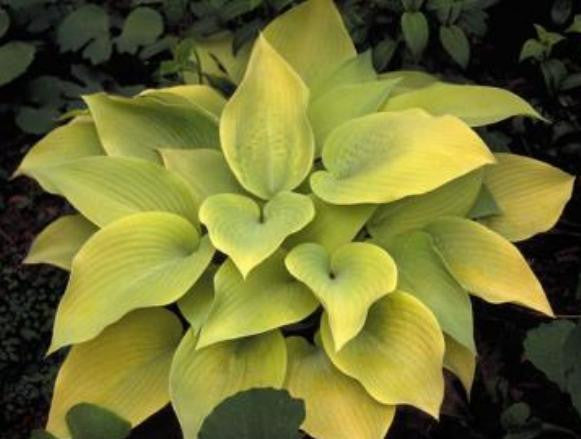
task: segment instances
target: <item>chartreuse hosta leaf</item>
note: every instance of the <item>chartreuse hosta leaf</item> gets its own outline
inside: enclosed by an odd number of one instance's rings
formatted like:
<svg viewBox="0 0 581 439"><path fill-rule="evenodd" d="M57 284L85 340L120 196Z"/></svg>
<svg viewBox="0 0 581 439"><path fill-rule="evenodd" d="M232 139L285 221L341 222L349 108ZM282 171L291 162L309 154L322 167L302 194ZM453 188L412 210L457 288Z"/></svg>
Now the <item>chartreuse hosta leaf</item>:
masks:
<svg viewBox="0 0 581 439"><path fill-rule="evenodd" d="M286 372L287 356L284 339L279 331L275 331L240 339L220 343L201 349L196 349L197 336L190 330L184 337L178 348L173 360L170 377L170 391L172 404L177 414L185 439L196 439L204 418L209 415L216 406L226 398L239 392L253 388L269 387L282 388Z"/></svg>
<svg viewBox="0 0 581 439"><path fill-rule="evenodd" d="M89 118L79 117L64 126L57 128L42 139L29 151L14 175L26 175L37 180L46 191L53 193L58 193L58 189L51 184L49 174L46 173L51 167L86 157L103 155L104 151L99 140L94 124Z"/></svg>
<svg viewBox="0 0 581 439"><path fill-rule="evenodd" d="M420 300L434 313L442 330L450 335L465 347L474 352L472 307L468 294L448 272L444 264L434 249L431 236L424 231L416 231L400 236L388 249L396 263L399 276L398 288L411 294Z"/></svg>
<svg viewBox="0 0 581 439"><path fill-rule="evenodd" d="M99 228L80 215L68 215L59 218L47 226L35 239L24 262L29 264L44 263L53 265L66 270L70 270L72 259L82 246Z"/></svg>
<svg viewBox="0 0 581 439"><path fill-rule="evenodd" d="M199 331L206 320L211 309L214 298L214 278L217 267L211 264L195 284L189 290L177 303L179 310L188 322L195 334Z"/></svg>
<svg viewBox="0 0 581 439"><path fill-rule="evenodd" d="M434 82L433 84L395 96L387 101L383 108L384 111L400 111L412 108L420 108L436 116L449 114L458 117L471 126L476 127L495 123L514 116L522 115L542 119L541 115L523 99L509 91L493 87L466 85L460 85L441 82Z"/></svg>
<svg viewBox="0 0 581 439"><path fill-rule="evenodd" d="M179 320L169 311L159 308L152 308L132 312L116 323L107 328L95 339L75 346L70 351L57 376L47 427L48 431L63 439L70 437L65 420L66 414L70 408L81 402L87 402L104 407L129 421L133 425L137 425L168 403L169 397L167 385L172 357L180 339L182 330Z"/></svg>
<svg viewBox="0 0 581 439"><path fill-rule="evenodd" d="M314 193L325 201L335 204L386 203L412 195L425 193L486 164L494 162L494 158L480 138L467 126L458 119L452 116L434 117L421 110L409 110L401 112L391 112L374 114L355 119L342 125L331 133L323 148L322 160L326 170L313 173L310 180Z"/></svg>
<svg viewBox="0 0 581 439"><path fill-rule="evenodd" d="M322 82L318 83L315 89L311 89L311 98L313 99L322 95L335 88L351 84L357 84L376 80L378 76L373 66L372 51L368 50L344 62L328 77Z"/></svg>
<svg viewBox="0 0 581 439"><path fill-rule="evenodd" d="M193 193L197 206L200 206L205 199L211 195L223 193L245 193L230 170L222 153L219 151L211 149L195 149L191 150L173 149L162 149L160 151L166 168L180 175L189 185Z"/></svg>
<svg viewBox="0 0 581 439"><path fill-rule="evenodd" d="M311 345L302 337L291 337L286 339L288 355L287 376L285 386L292 395L305 401L307 415L301 429L318 439L380 439L384 438L393 420L395 412L395 406L382 404L373 399L357 381L336 369L321 348Z"/></svg>
<svg viewBox="0 0 581 439"><path fill-rule="evenodd" d="M426 230L433 238L435 248L441 256L449 271L464 288L473 294L492 303L500 303L513 302L552 316L551 307L539 282L523 257L514 245L496 233L477 223L466 219L448 217L439 219L426 226Z"/></svg>
<svg viewBox="0 0 581 439"><path fill-rule="evenodd" d="M476 357L475 352L470 350L462 344L458 343L454 338L444 333L445 337L445 346L444 367L458 377L468 395L470 395L476 367Z"/></svg>
<svg viewBox="0 0 581 439"><path fill-rule="evenodd" d="M179 85L157 90L148 90L141 95L151 95L155 96L158 93L169 93L186 99L191 104L201 108L213 114L219 118L226 103L226 100L220 93L210 86L198 84L190 84L188 85Z"/></svg>
<svg viewBox="0 0 581 439"><path fill-rule="evenodd" d="M122 217L143 211L166 211L181 215L197 226L197 206L191 190L182 178L158 165L139 159L103 156L80 159L42 170L41 175L50 179L51 183L61 194L90 221L102 227Z"/></svg>
<svg viewBox="0 0 581 439"><path fill-rule="evenodd" d="M396 236L411 230L420 229L435 219L442 216L464 216L470 211L478 196L482 183L482 170L477 170L454 180L432 191L420 195L407 197L401 200L379 206L367 225L368 230L376 241L388 246Z"/></svg>
<svg viewBox="0 0 581 439"><path fill-rule="evenodd" d="M498 153L497 158L497 164L487 169L485 175L485 183L502 213L482 219L482 223L512 241L519 241L548 230L555 225L572 193L574 181L574 177L560 170L540 161L534 159L506 153Z"/></svg>
<svg viewBox="0 0 581 439"><path fill-rule="evenodd" d="M89 340L99 334L103 329L134 309L169 304L182 297L201 275L211 261L214 251L207 237L200 238L196 229L188 221L177 215L163 212L150 212L132 215L118 220L93 235L77 254L73 260L71 277L57 311L50 353L64 346Z"/></svg>
<svg viewBox="0 0 581 439"><path fill-rule="evenodd" d="M310 88L315 89L334 71L346 61L356 56L357 52L339 13L332 0L309 0L293 8L270 23L264 31L264 35L269 42L288 62L303 79Z"/></svg>
<svg viewBox="0 0 581 439"><path fill-rule="evenodd" d="M218 117L196 105L190 105L186 99L182 104L172 103L165 103L155 97L146 95L133 98L126 98L100 93L84 97L96 125L100 140L109 155L136 157L156 162L161 162L157 149L164 148L190 149L197 148L220 148Z"/></svg>
<svg viewBox="0 0 581 439"><path fill-rule="evenodd" d="M305 242L311 242L321 244L327 251L332 252L338 247L352 241L363 227L373 213L377 206L369 204L346 206L330 204L323 201L317 197L311 194L310 196L315 206L315 215L314 220L307 225L304 229L288 237L282 246L288 249Z"/></svg>
<svg viewBox="0 0 581 439"><path fill-rule="evenodd" d="M302 320L318 308L318 302L307 287L293 278L285 268L284 261L286 254L279 250L255 269L244 279L230 259L220 267L214 278L214 302L200 333L197 349L222 341L265 332Z"/></svg>
<svg viewBox="0 0 581 439"><path fill-rule="evenodd" d="M385 81L371 81L345 85L335 88L311 102L308 113L315 137L317 154L320 154L325 140L334 128L354 118L376 112L385 101L397 81L383 80Z"/></svg>
<svg viewBox="0 0 581 439"><path fill-rule="evenodd" d="M268 199L281 191L294 189L302 182L311 168L314 155L314 140L312 131L306 114L309 92L302 80L270 45L262 35L256 42L243 80L235 93L226 105L220 120L220 136L225 157L234 174L245 189L262 198Z"/></svg>
<svg viewBox="0 0 581 439"><path fill-rule="evenodd" d="M358 380L371 396L385 405L410 404L437 418L444 393L444 382L442 369L445 346L443 337L435 317L420 301L409 294L401 291L395 291L380 300L372 306L363 329L359 334L339 351L334 348L327 314L324 314L321 325L321 337L325 351L335 366L344 373Z"/></svg>
<svg viewBox="0 0 581 439"><path fill-rule="evenodd" d="M255 267L275 252L287 236L300 230L308 224L313 218L315 213L312 201L308 196L289 192L281 192L265 204L262 209L255 201L245 196L236 194L220 194L209 197L202 205L199 212L200 221L207 227L210 238L215 247L229 256L244 277Z"/></svg>
<svg viewBox="0 0 581 439"><path fill-rule="evenodd" d="M403 70L399 71L394 71L380 74L378 78L386 80L399 80L389 96L393 97L405 93L423 88L433 84L433 83L438 82L438 78L422 71L410 71Z"/></svg>
<svg viewBox="0 0 581 439"><path fill-rule="evenodd" d="M321 302L327 313L335 350L339 350L359 333L363 327L370 307L376 301L395 289L397 282L397 269L391 257L381 248L371 244L358 242L346 244L338 248L330 255L324 247L318 244L306 243L295 247L287 256L285 262L288 270L296 278L307 285Z"/></svg>

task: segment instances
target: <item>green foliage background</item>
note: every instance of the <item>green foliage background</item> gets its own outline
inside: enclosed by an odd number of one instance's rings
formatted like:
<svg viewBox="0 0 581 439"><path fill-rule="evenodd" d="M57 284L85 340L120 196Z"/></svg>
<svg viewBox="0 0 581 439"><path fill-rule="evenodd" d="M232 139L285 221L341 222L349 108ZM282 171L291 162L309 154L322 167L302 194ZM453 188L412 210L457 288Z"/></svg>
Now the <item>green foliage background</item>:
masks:
<svg viewBox="0 0 581 439"><path fill-rule="evenodd" d="M197 69L194 40L227 29L234 33L234 51L253 38L268 21L298 0L113 0L97 2L82 0L0 0L0 137L1 141L0 256L0 420L6 438L23 438L43 423L56 370L63 356L44 358L55 308L65 282L65 275L49 267L20 267L33 235L67 208L60 199L44 194L29 180L8 181L19 160L32 143L58 123L60 117L81 107L79 96L101 90L132 95L147 87L176 83L196 76ZM569 0L485 0L343 0L338 3L359 50L372 49L375 67L381 71L399 68L424 69L452 81L483 83L508 88L532 102L553 124L534 124L518 119L479 132L495 150L508 150L542 159L578 175L581 169L581 44L580 25L581 1ZM390 437L501 438L574 437L571 432L581 431L580 407L581 369L570 364L581 364L579 315L581 308L581 246L581 205L578 189L561 222L551 234L534 239L523 247L563 319L534 328L524 340L526 331L540 323L523 311L497 310L480 303L479 344L482 356L473 398L469 404L455 392L446 406L444 419L438 427L416 415L403 412ZM213 83L229 91L228 83ZM135 437L148 437L142 429Z"/></svg>

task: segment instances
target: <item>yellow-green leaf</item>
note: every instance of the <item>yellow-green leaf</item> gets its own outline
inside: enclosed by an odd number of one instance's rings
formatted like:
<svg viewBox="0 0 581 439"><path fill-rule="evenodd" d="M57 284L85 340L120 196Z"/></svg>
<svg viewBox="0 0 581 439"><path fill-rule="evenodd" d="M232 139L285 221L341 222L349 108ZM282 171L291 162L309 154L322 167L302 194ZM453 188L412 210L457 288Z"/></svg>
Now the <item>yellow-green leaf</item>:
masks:
<svg viewBox="0 0 581 439"><path fill-rule="evenodd" d="M244 277L255 267L278 249L287 236L300 230L308 224L313 218L315 213L312 201L308 196L289 192L281 192L268 202L262 208L250 198L235 194L220 194L209 197L202 205L199 213L200 221L207 227L210 238L215 247L230 256L232 260Z"/></svg>
<svg viewBox="0 0 581 439"><path fill-rule="evenodd" d="M458 377L469 397L470 395L475 373L476 365L476 357L475 352L470 350L464 345L459 343L452 337L446 334L445 335L445 344L446 346L444 360L444 367Z"/></svg>
<svg viewBox="0 0 581 439"><path fill-rule="evenodd" d="M358 118L344 124L332 132L324 145L322 158L326 170L313 173L310 180L314 193L325 201L335 204L387 203L412 195L425 193L474 170L488 163L494 162L494 157L476 133L458 119L452 116L434 117L421 110L409 110L402 112L379 113Z"/></svg>
<svg viewBox="0 0 581 439"><path fill-rule="evenodd" d="M84 97L96 125L102 145L109 155L136 157L160 163L160 158L157 150L163 148L189 149L200 148L220 148L218 125L218 118L213 114L199 107L189 104L168 103L154 97L146 95L133 98L126 98L100 93Z"/></svg>
<svg viewBox="0 0 581 439"><path fill-rule="evenodd" d="M386 80L399 80L390 95L392 97L422 88L426 87L438 81L438 78L423 71L399 70L380 74L378 78Z"/></svg>
<svg viewBox="0 0 581 439"><path fill-rule="evenodd" d="M72 259L82 246L98 229L94 224L88 221L82 215L68 215L59 218L47 226L34 240L26 258L23 262L29 264L45 263L53 265L66 270L70 270Z"/></svg>
<svg viewBox="0 0 581 439"><path fill-rule="evenodd" d="M311 168L314 155L314 138L307 116L307 108L309 92L302 80L269 44L261 36L255 44L246 73L238 89L226 105L220 121L220 136L225 157L234 174L245 189L262 198L268 199L281 191L294 189L303 181Z"/></svg>
<svg viewBox="0 0 581 439"><path fill-rule="evenodd" d="M264 35L270 43L289 63L310 87L314 89L332 73L345 62L357 55L356 50L341 17L332 0L309 0L292 8L270 23L264 30Z"/></svg>
<svg viewBox="0 0 581 439"><path fill-rule="evenodd" d="M315 216L313 221L300 231L288 237L283 246L288 249L305 242L311 242L320 244L325 247L328 252L333 252L336 248L353 240L373 213L377 205L367 204L348 206L336 205L327 203L312 194L310 195L315 207Z"/></svg>
<svg viewBox="0 0 581 439"><path fill-rule="evenodd" d="M449 334L474 353L472 306L468 294L448 272L444 264L434 249L431 236L424 231L417 231L400 236L388 250L396 263L399 276L398 288L413 295L425 304L435 315L443 331Z"/></svg>
<svg viewBox="0 0 581 439"><path fill-rule="evenodd" d="M153 89L141 94L146 95L154 95L160 93L168 93L185 98L188 102L213 114L219 118L226 103L226 99L215 89L206 85L192 84L168 87L161 89Z"/></svg>
<svg viewBox="0 0 581 439"><path fill-rule="evenodd" d="M372 397L381 403L390 405L407 404L414 406L437 418L444 394L443 361L445 345L443 337L435 317L420 301L409 294L397 290L380 299L370 310L365 326L359 335L337 353L333 347L327 314L323 316L321 327L321 335L325 351L335 366L344 373L358 380Z"/></svg>
<svg viewBox="0 0 581 439"><path fill-rule="evenodd" d="M308 113L315 137L317 156L321 151L325 140L333 129L352 119L376 112L385 101L397 81L371 81L354 84L349 84L336 87L313 101L309 107Z"/></svg>
<svg viewBox="0 0 581 439"><path fill-rule="evenodd" d="M190 330L184 337L174 357L170 375L170 391L172 404L178 417L185 439L197 439L199 430L205 417L223 400L239 392L253 388L270 387L281 388L285 378L287 358L285 342L280 332L276 331L241 339L219 343L202 349L196 349L196 335Z"/></svg>
<svg viewBox="0 0 581 439"><path fill-rule="evenodd" d="M250 273L246 279L242 277L231 260L227 260L219 269L214 279L215 298L208 316L201 330L197 349L222 341L266 332L304 319L318 308L318 302L307 287L293 278L285 269L284 260L286 254L279 250Z"/></svg>
<svg viewBox="0 0 581 439"><path fill-rule="evenodd" d="M434 190L424 194L408 197L394 202L379 206L367 226L368 230L375 240L388 247L393 239L399 235L408 231L422 228L435 219L442 216L465 216L470 210L478 196L482 183L482 171L478 170L454 180Z"/></svg>
<svg viewBox="0 0 581 439"><path fill-rule="evenodd" d="M107 408L136 426L169 402L168 382L171 360L181 336L182 328L178 319L169 311L159 308L134 311L115 324L107 328L96 339L74 346L69 353L58 374L54 389L47 427L48 431L63 439L71 437L64 419L68 410L79 403L91 403Z"/></svg>
<svg viewBox="0 0 581 439"><path fill-rule="evenodd" d="M345 375L335 368L321 348L310 345L306 340L300 337L291 337L286 339L289 362L285 386L293 396L304 400L306 408L306 418L301 428L310 435L319 439L383 439L392 423L395 413L395 406L381 404L373 399L357 381Z"/></svg>
<svg viewBox="0 0 581 439"><path fill-rule="evenodd" d="M67 288L57 310L50 353L64 346L89 340L99 334L103 329L134 309L169 304L182 297L201 275L211 261L214 251L207 237L200 239L197 231L188 221L174 214L161 212L150 212L128 216L113 223L94 234L73 259L72 270Z"/></svg>
<svg viewBox="0 0 581 439"><path fill-rule="evenodd" d="M480 222L512 241L520 241L550 229L556 224L563 210L573 191L574 177L548 164L531 158L505 153L496 154L497 164L488 168L485 174L485 183L492 194L502 213L482 219Z"/></svg>
<svg viewBox="0 0 581 439"><path fill-rule="evenodd" d="M425 228L433 238L436 249L451 273L464 288L473 294L492 303L500 303L513 302L552 316L552 310L541 285L517 248L501 236L482 225L469 220L451 217L438 219Z"/></svg>
<svg viewBox="0 0 581 439"><path fill-rule="evenodd" d="M307 285L321 302L328 316L335 350L339 350L359 333L363 327L370 307L379 299L395 289L397 282L397 269L390 255L379 247L368 243L355 242L343 245L329 255L322 245L311 243L302 244L296 247L287 255L285 263L290 273L296 278Z"/></svg>
<svg viewBox="0 0 581 439"><path fill-rule="evenodd" d="M180 175L189 185L193 193L197 206L201 206L202 202L209 196L222 193L243 193L244 191L230 170L222 153L219 151L211 149L196 149L192 150L172 149L162 149L160 151L166 168Z"/></svg>
<svg viewBox="0 0 581 439"><path fill-rule="evenodd" d="M46 191L53 193L59 192L50 182L50 171L51 167L86 157L103 155L104 151L99 140L95 126L90 118L79 117L64 126L54 129L36 144L32 148L26 155L14 175L26 175L37 180Z"/></svg>
<svg viewBox="0 0 581 439"><path fill-rule="evenodd" d="M495 123L511 117L520 115L543 119L541 115L522 98L506 90L495 87L453 84L441 82L436 82L428 86L395 96L387 101L382 110L387 111L400 111L413 108L420 108L435 116L446 115L452 115L461 119L469 125L476 127Z"/></svg>
<svg viewBox="0 0 581 439"><path fill-rule="evenodd" d="M185 181L177 175L156 164L138 159L115 157L93 157L81 159L42 171L42 176L47 175L56 189L61 194L90 221L102 227L122 217L143 211L165 211L182 215L195 225L198 224L196 203L191 191Z"/></svg>
<svg viewBox="0 0 581 439"><path fill-rule="evenodd" d="M214 298L214 276L217 270L217 266L211 265L207 269L193 286L177 303L179 310L186 319L192 328L193 332L197 334L206 320L211 309Z"/></svg>
<svg viewBox="0 0 581 439"><path fill-rule="evenodd" d="M321 96L331 90L344 85L355 84L376 80L378 76L373 66L372 51L368 50L360 54L343 62L335 71L314 89L311 88L312 98Z"/></svg>

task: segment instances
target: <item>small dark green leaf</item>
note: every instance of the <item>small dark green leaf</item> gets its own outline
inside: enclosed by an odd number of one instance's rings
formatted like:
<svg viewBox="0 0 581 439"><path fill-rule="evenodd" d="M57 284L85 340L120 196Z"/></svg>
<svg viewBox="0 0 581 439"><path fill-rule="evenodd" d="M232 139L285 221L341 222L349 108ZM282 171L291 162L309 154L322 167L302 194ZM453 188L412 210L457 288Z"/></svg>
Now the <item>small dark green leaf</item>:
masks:
<svg viewBox="0 0 581 439"><path fill-rule="evenodd" d="M501 415L501 423L504 428L508 430L514 429L516 427L521 427L526 424L527 420L530 418L531 412L530 408L527 404L523 402L519 402L512 405L507 408Z"/></svg>
<svg viewBox="0 0 581 439"><path fill-rule="evenodd" d="M16 113L15 122L20 129L26 133L38 135L43 134L54 128L60 113L58 109L53 107L44 107L36 108L25 106L19 108L18 112Z"/></svg>
<svg viewBox="0 0 581 439"><path fill-rule="evenodd" d="M566 32L575 33L581 33L581 15L575 15L573 23L566 29Z"/></svg>
<svg viewBox="0 0 581 439"><path fill-rule="evenodd" d="M541 70L543 74L544 79L547 86L551 91L556 91L560 89L562 83L567 75L567 70L563 62L559 60L555 59L549 59L541 62Z"/></svg>
<svg viewBox="0 0 581 439"><path fill-rule="evenodd" d="M2 8L0 8L0 38L5 35L8 30L10 26L10 18L7 12Z"/></svg>
<svg viewBox="0 0 581 439"><path fill-rule="evenodd" d="M31 433L30 439L57 439L55 436L48 432L43 430L33 430Z"/></svg>
<svg viewBox="0 0 581 439"><path fill-rule="evenodd" d="M542 324L536 328L529 330L524 342L525 356L531 361L535 367L543 372L550 380L554 382L562 389L566 390L565 376L563 367L564 351L564 347L567 339L572 332L575 326L572 322L565 320L556 320L550 323Z"/></svg>
<svg viewBox="0 0 581 439"><path fill-rule="evenodd" d="M553 46L566 38L564 36L558 33L548 31L540 25L536 24L534 26L538 36L540 42L551 48Z"/></svg>
<svg viewBox="0 0 581 439"><path fill-rule="evenodd" d="M403 4L405 10L411 12L415 12L419 10L422 6L424 2L424 0L402 0L402 4Z"/></svg>
<svg viewBox="0 0 581 439"><path fill-rule="evenodd" d="M564 24L569 18L572 12L573 4L572 0L555 0L552 7L551 12L551 17L554 23L560 26Z"/></svg>
<svg viewBox="0 0 581 439"><path fill-rule="evenodd" d="M224 21L228 21L239 17L255 9L263 3L263 0L231 0L219 9L219 14L220 18Z"/></svg>
<svg viewBox="0 0 581 439"><path fill-rule="evenodd" d="M482 185L474 206L471 209L467 216L472 219L478 219L501 214L502 211L496 202L492 194L486 185Z"/></svg>
<svg viewBox="0 0 581 439"><path fill-rule="evenodd" d="M374 68L378 71L384 71L390 63L397 48L398 44L397 42L388 37L374 47L372 55Z"/></svg>
<svg viewBox="0 0 581 439"><path fill-rule="evenodd" d="M451 25L449 26L441 26L439 33L440 41L445 49L455 62L463 68L466 68L470 59L470 44L463 30L459 27L455 25Z"/></svg>
<svg viewBox="0 0 581 439"><path fill-rule="evenodd" d="M535 39L528 39L522 47L519 58L519 62L523 61L530 58L540 61L547 56L547 47Z"/></svg>
<svg viewBox="0 0 581 439"><path fill-rule="evenodd" d="M66 415L66 419L68 427L73 439L124 439L129 435L131 428L131 424L112 412L96 405L85 403L80 403L71 408Z"/></svg>
<svg viewBox="0 0 581 439"><path fill-rule="evenodd" d="M32 44L15 41L14 42L10 42L0 47L0 86L8 83L25 73L32 62L34 58L36 50Z"/></svg>
<svg viewBox="0 0 581 439"><path fill-rule="evenodd" d="M126 52L131 54L135 54L139 47L147 46L153 44L161 35L164 29L163 20L159 13L153 9L148 7L139 7L131 12L124 22L122 33L117 41L117 47L120 52Z"/></svg>
<svg viewBox="0 0 581 439"><path fill-rule="evenodd" d="M416 60L420 58L428 43L429 37L429 27L425 15L420 12L404 12L401 18L401 23L402 29L406 43Z"/></svg>
<svg viewBox="0 0 581 439"><path fill-rule="evenodd" d="M576 88L581 87L581 73L573 73L575 74L568 75L562 82L560 86L560 89L564 91L571 90Z"/></svg>
<svg viewBox="0 0 581 439"><path fill-rule="evenodd" d="M581 417L581 322L570 333L565 342L563 350L563 369L565 377L565 383L566 389L571 397L573 405Z"/></svg>
<svg viewBox="0 0 581 439"><path fill-rule="evenodd" d="M298 431L305 417L305 408L302 400L294 399L285 390L265 389L253 389L235 395L226 399L204 420L199 434L200 439L296 439L301 437Z"/></svg>

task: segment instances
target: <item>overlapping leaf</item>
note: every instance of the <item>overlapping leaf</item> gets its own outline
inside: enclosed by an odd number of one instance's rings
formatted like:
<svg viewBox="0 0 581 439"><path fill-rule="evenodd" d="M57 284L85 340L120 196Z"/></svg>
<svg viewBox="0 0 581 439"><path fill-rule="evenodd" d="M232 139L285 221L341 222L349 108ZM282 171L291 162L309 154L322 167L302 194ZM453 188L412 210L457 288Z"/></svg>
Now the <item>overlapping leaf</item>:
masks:
<svg viewBox="0 0 581 439"><path fill-rule="evenodd" d="M459 343L452 337L446 334L445 335L445 346L444 367L456 375L462 384L468 396L470 396L476 368L476 361L477 359L474 351Z"/></svg>

